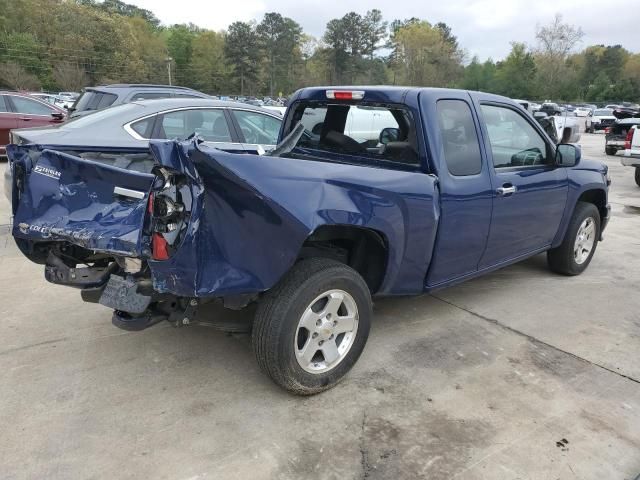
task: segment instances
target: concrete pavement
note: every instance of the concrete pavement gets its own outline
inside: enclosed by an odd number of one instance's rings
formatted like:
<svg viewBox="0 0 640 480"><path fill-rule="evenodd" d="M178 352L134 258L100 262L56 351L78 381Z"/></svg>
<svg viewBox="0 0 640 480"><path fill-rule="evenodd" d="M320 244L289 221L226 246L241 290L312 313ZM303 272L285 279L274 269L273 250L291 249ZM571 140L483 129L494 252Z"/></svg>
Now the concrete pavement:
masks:
<svg viewBox="0 0 640 480"><path fill-rule="evenodd" d="M543 255L431 296L376 301L374 322L367 347L353 370L339 386L313 398L298 398L281 391L261 374L253 358L248 335L230 335L199 327L175 329L163 324L139 333L127 333L112 327L108 309L81 302L77 291L46 283L40 266L29 263L16 249L5 227L0 229L0 311L4 320L0 338L0 479L85 479L92 478L169 479L535 479L633 479L640 471L640 321L640 189L633 183L633 170L620 166L619 159L604 156L603 134L584 134L582 140L584 156L605 160L611 168L613 217L589 269L580 277L564 278L548 272ZM4 197L0 200L0 223L6 223L9 208Z"/></svg>

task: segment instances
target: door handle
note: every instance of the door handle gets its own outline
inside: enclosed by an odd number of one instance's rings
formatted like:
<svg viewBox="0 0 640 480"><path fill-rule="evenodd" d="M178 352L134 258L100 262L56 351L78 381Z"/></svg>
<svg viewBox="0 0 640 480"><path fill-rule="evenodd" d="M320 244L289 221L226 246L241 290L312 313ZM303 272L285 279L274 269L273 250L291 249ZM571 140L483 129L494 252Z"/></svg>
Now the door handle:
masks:
<svg viewBox="0 0 640 480"><path fill-rule="evenodd" d="M496 189L497 194L500 195L505 196L510 195L516 193L518 187L508 184L503 185L503 186Z"/></svg>
<svg viewBox="0 0 640 480"><path fill-rule="evenodd" d="M20 117L19 119L23 121L30 121L33 120L29 117Z"/></svg>

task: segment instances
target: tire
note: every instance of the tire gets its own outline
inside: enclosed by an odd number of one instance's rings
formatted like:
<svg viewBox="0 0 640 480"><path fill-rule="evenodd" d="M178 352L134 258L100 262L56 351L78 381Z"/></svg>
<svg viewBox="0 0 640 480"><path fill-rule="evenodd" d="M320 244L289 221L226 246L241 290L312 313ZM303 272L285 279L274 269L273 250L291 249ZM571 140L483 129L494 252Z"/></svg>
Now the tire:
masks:
<svg viewBox="0 0 640 480"><path fill-rule="evenodd" d="M327 258L310 258L298 262L284 278L262 298L257 310L252 333L252 345L259 366L275 383L290 392L301 395L312 395L335 386L353 366L362 352L368 337L372 313L372 303L369 289L362 277L355 270L344 264ZM338 332L350 323L352 328L351 332ZM352 317L357 320L351 322L336 320L336 319ZM330 306L329 299L335 300Z"/></svg>
<svg viewBox="0 0 640 480"><path fill-rule="evenodd" d="M572 276L581 274L588 266L595 252L600 234L600 215L597 207L593 204L585 202L578 202L568 226L562 243L556 248L547 251L547 257L549 268L556 273ZM579 234L583 234L587 231L591 232L586 236L582 236L582 245L577 244ZM589 228L589 218L591 222L591 228ZM586 250L590 245L590 250ZM575 250L579 247L579 251Z"/></svg>
<svg viewBox="0 0 640 480"><path fill-rule="evenodd" d="M615 156L617 152L617 149L613 148L614 147L605 146L605 151L606 155L613 156Z"/></svg>
<svg viewBox="0 0 640 480"><path fill-rule="evenodd" d="M635 167L635 180L636 184L640 187L640 167Z"/></svg>

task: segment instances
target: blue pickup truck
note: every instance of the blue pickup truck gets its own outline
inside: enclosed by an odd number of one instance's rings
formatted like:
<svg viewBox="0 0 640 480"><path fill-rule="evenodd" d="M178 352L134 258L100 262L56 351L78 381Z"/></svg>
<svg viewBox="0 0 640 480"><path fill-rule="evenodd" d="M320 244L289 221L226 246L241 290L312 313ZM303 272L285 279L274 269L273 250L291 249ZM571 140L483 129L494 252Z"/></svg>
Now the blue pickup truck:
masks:
<svg viewBox="0 0 640 480"><path fill-rule="evenodd" d="M389 87L321 87L301 89L291 97L276 149L264 155L227 153L204 145L196 137L188 141L152 141L148 149L131 152L97 144L95 149L40 145L11 145L8 149L12 171L13 235L24 256L44 266L47 281L79 288L84 301L98 302L114 310L113 323L126 329L141 329L165 319L177 326L193 324L197 311L214 300L231 309L256 308L251 338L258 364L279 385L297 394L312 394L332 387L350 370L364 349L372 317L372 296L417 295L447 287L546 251L550 270L565 275L579 275L589 264L609 218L607 166L582 158L579 148L570 144L555 145L524 108L507 98L482 93L444 89Z"/></svg>

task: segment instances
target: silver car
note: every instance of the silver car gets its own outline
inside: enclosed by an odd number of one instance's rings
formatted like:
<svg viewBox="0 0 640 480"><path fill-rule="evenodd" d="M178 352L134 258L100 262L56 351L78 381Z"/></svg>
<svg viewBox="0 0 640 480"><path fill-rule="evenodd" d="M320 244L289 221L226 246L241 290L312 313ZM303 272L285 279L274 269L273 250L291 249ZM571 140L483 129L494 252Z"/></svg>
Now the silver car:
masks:
<svg viewBox="0 0 640 480"><path fill-rule="evenodd" d="M57 146L73 147L75 151L90 150L95 151L97 146L123 149L138 149L147 147L150 139L184 139L196 133L208 144L219 149L235 153L263 153L275 147L283 117L275 112L241 103L195 98L166 98L133 102L108 108L86 116L71 120L58 126L12 130L11 144L37 144L53 148ZM5 173L5 194L11 198L11 168L6 168Z"/></svg>

